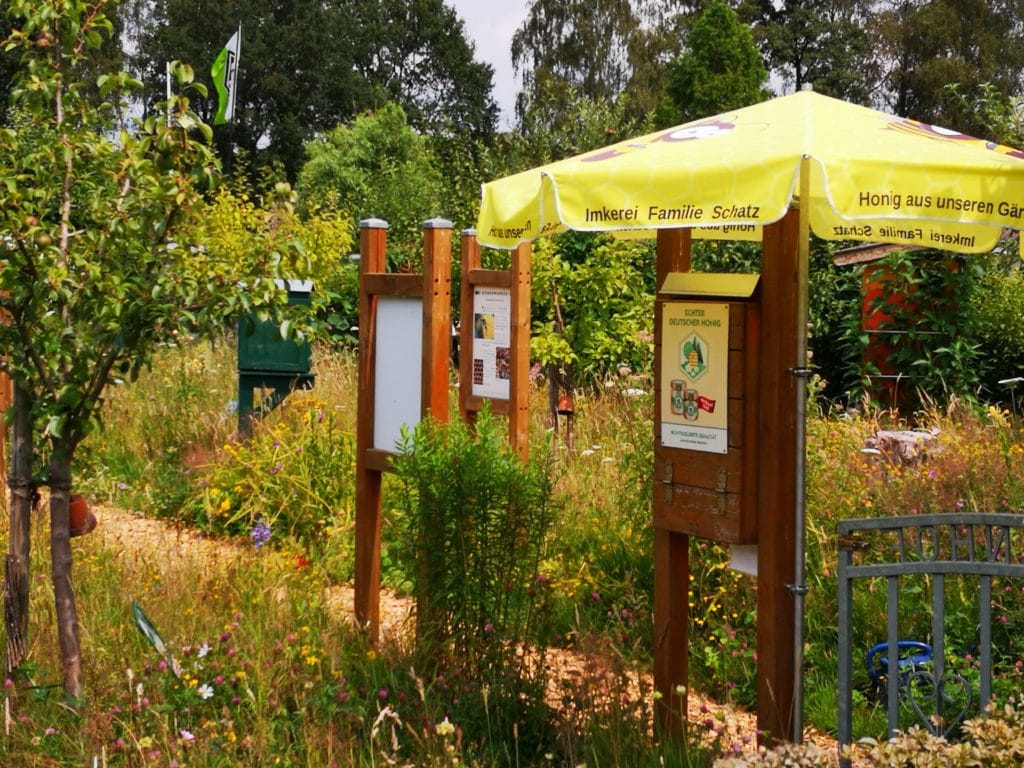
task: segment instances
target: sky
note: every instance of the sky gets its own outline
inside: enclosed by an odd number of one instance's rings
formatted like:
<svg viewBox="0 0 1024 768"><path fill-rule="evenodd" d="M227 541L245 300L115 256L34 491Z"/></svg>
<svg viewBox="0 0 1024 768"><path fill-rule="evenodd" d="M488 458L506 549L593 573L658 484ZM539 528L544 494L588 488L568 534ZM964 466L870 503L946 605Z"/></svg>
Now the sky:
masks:
<svg viewBox="0 0 1024 768"><path fill-rule="evenodd" d="M499 129L510 129L514 116L514 102L517 89L513 77L511 57L511 44L512 36L524 20L530 0L445 0L446 4L454 8L465 24L466 37L475 44L475 56L477 60L486 62L494 66L494 97L502 111L499 120Z"/></svg>

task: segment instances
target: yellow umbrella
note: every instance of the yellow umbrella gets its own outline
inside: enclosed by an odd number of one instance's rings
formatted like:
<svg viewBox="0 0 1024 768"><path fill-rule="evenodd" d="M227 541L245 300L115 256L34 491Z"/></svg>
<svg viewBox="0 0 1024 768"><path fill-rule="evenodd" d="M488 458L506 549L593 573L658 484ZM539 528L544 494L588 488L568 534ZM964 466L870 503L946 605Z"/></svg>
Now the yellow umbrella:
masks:
<svg viewBox="0 0 1024 768"><path fill-rule="evenodd" d="M1024 153L1015 149L805 91L627 141L484 184L476 234L481 244L502 249L567 229L635 234L658 229L690 227L694 236L759 239L761 226L782 219L796 197L800 200L800 236L796 263L799 285L796 328L806 328L808 230L825 239L891 242L968 253L991 251L1004 228L1024 225ZM804 579L804 510L806 386L797 386L794 411L797 425L796 463L794 624L795 684L793 741L802 737L802 634ZM799 377L808 375L806 333L798 334L791 373Z"/></svg>
<svg viewBox="0 0 1024 768"><path fill-rule="evenodd" d="M927 246L961 252L985 252L995 245L1002 227L1024 225L1024 152L805 91L620 143L485 184L476 234L483 245L506 249L542 235L568 230L624 232L693 226L695 236L756 238L755 228L781 219L795 195L808 201L809 224L814 233L825 239L878 241ZM808 160L805 181L801 183L801 165Z"/></svg>

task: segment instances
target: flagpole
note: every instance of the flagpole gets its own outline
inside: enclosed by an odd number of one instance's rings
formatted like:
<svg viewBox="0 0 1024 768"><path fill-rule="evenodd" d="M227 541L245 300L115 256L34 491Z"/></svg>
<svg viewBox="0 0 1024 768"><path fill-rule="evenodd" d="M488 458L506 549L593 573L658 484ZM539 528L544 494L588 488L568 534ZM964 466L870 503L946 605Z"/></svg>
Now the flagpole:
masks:
<svg viewBox="0 0 1024 768"><path fill-rule="evenodd" d="M232 123L235 121L235 116L238 106L237 92L238 74L238 69L241 57L242 35L242 26L239 22L237 29L237 39L234 66L234 77L232 78L231 101ZM233 174L234 172L234 164L233 160L234 146L234 127L229 133L229 163L228 167Z"/></svg>

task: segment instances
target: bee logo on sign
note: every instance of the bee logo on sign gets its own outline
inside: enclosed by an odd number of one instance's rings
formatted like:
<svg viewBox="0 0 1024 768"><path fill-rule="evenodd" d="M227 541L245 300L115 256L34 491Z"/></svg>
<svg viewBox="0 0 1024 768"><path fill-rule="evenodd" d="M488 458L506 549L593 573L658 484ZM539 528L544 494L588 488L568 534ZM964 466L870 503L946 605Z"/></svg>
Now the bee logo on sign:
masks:
<svg viewBox="0 0 1024 768"><path fill-rule="evenodd" d="M708 369L708 344L698 334L694 333L680 344L680 370L693 382L697 381Z"/></svg>

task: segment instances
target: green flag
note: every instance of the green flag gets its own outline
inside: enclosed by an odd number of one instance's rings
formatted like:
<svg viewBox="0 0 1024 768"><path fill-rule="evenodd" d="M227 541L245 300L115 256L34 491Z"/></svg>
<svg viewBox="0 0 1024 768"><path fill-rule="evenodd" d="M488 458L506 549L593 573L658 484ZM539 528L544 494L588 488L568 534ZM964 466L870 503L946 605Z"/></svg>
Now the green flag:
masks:
<svg viewBox="0 0 1024 768"><path fill-rule="evenodd" d="M214 84L218 94L218 108L213 123L218 125L230 122L234 118L236 88L241 39L241 27L232 35L228 42L216 58L211 70Z"/></svg>

